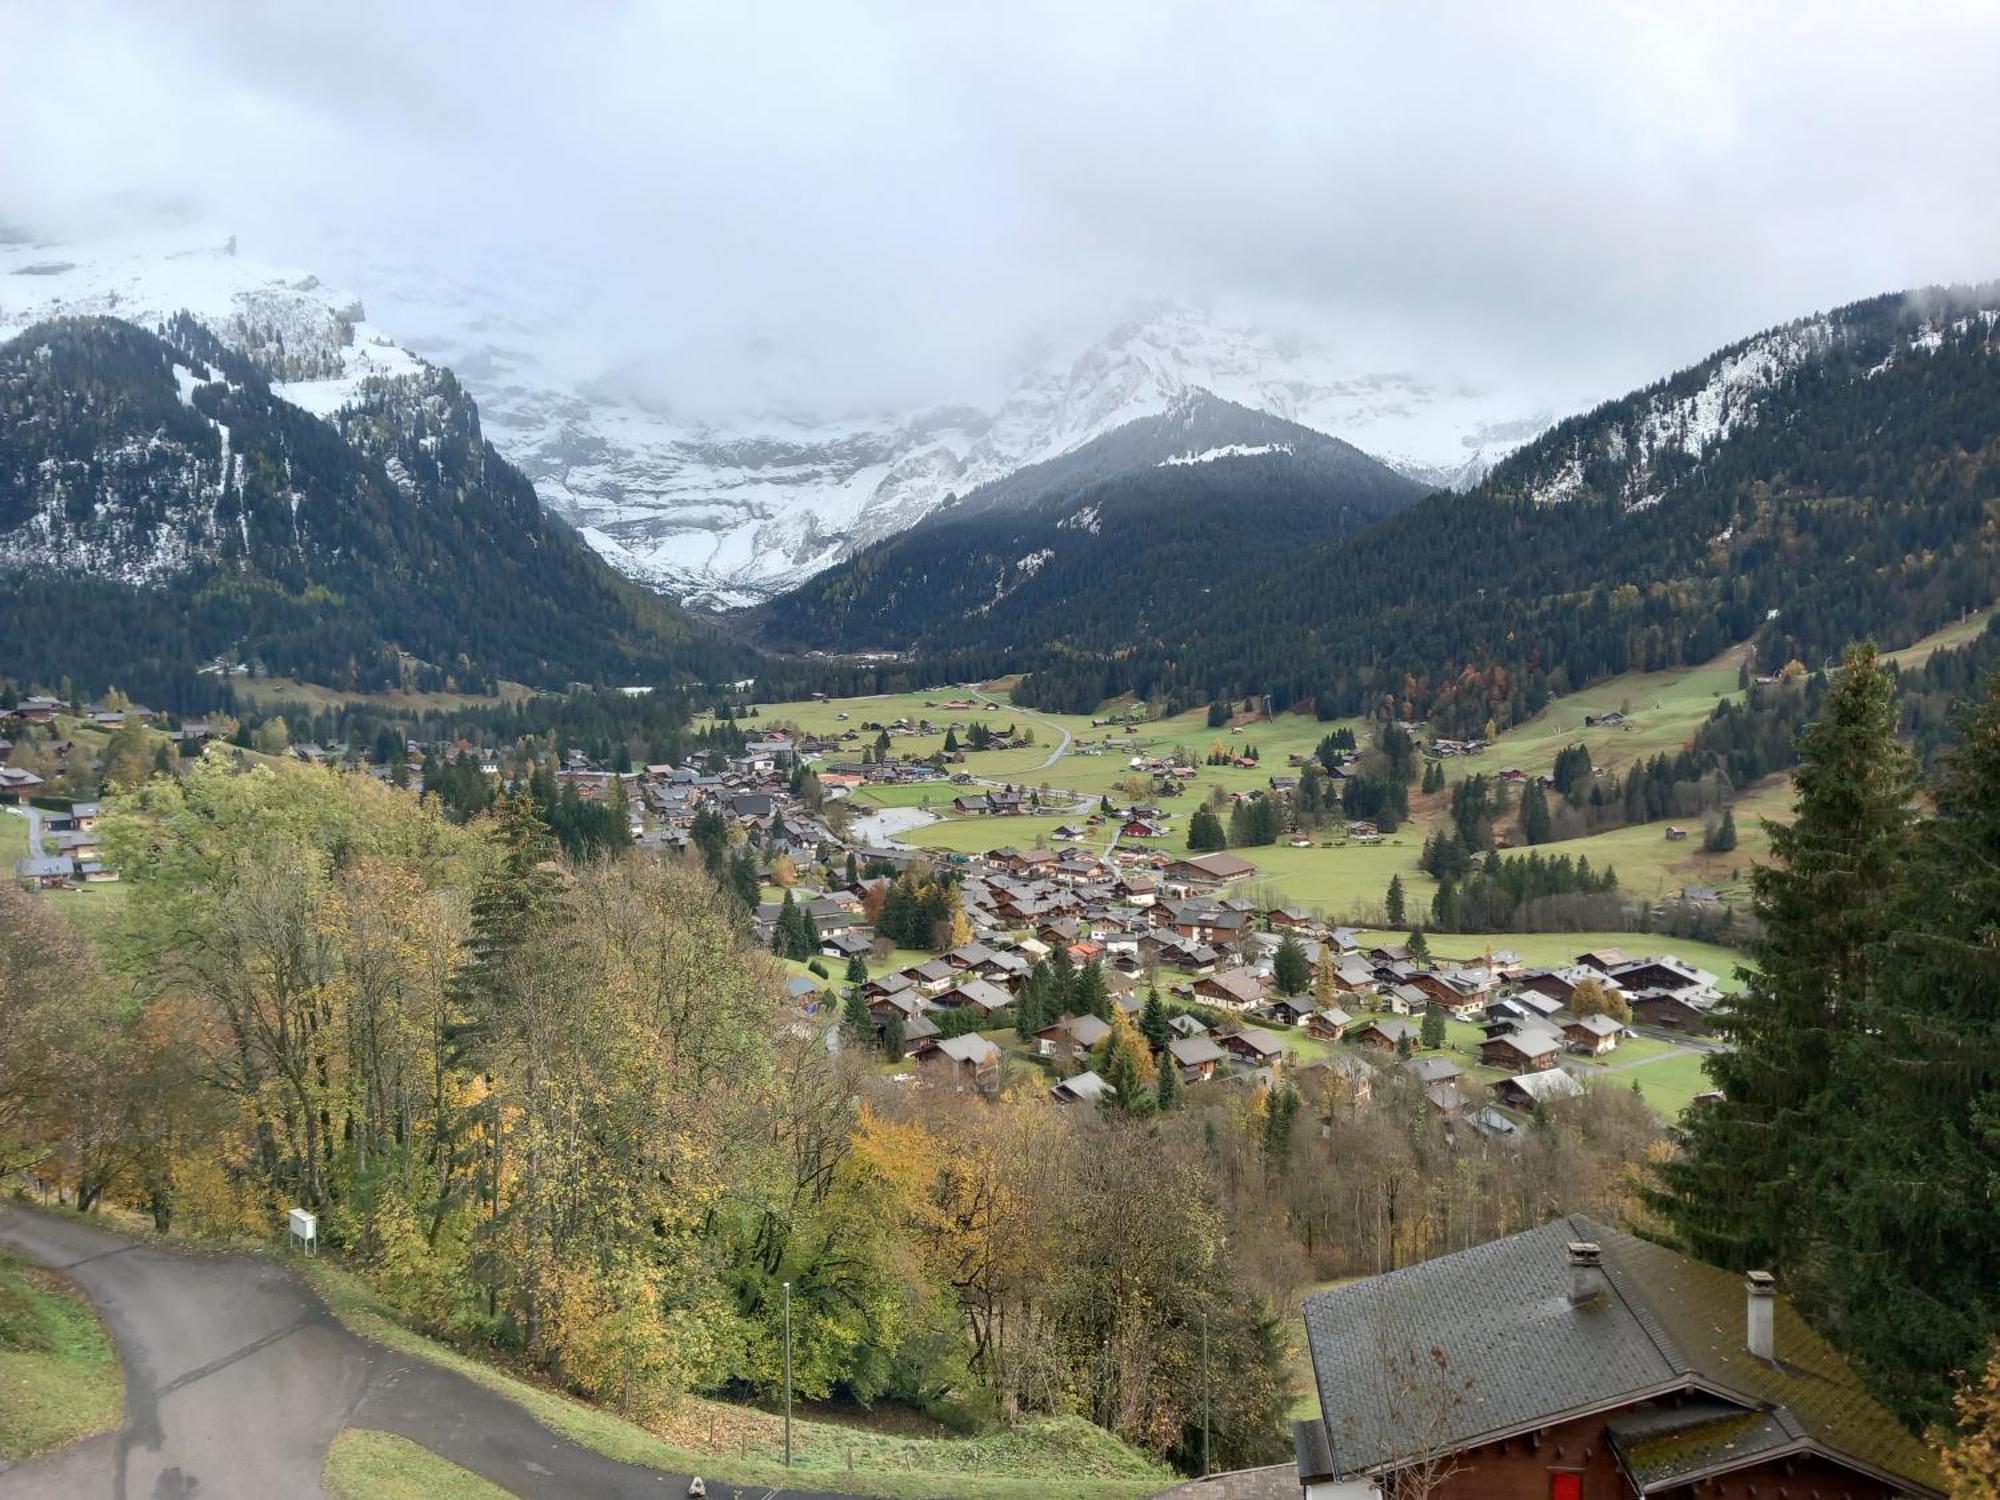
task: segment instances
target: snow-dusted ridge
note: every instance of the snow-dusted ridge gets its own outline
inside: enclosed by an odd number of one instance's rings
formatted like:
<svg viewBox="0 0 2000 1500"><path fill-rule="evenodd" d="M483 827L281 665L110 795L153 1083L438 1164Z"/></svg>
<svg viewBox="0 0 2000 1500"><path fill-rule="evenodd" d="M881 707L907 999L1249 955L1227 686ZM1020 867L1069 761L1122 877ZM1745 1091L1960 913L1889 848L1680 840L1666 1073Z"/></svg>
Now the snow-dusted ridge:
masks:
<svg viewBox="0 0 2000 1500"><path fill-rule="evenodd" d="M685 601L727 608L764 599L930 514L948 499L1072 451L1125 424L1165 412L1197 390L1343 438L1430 485L1468 488L1501 457L1548 426L1547 414L1524 418L1503 396L1368 370L1172 303L1147 307L1090 345L1026 368L994 411L945 409L866 421L763 417L729 427L675 420L565 372L557 353L561 317L527 304L537 293L490 282L473 291L387 261L365 263L366 277L422 311L423 333L403 339L369 320L359 294L325 285L310 271L274 267L237 254L233 242L183 234L80 246L0 246L0 338L51 315L102 313L151 326L185 308L229 344L256 354L283 396L324 417L339 409L368 377L417 375L427 358L452 367L478 402L486 436L533 481L540 497L618 570Z"/></svg>
<svg viewBox="0 0 2000 1500"><path fill-rule="evenodd" d="M1613 405L1609 422L1589 415L1523 454L1522 493L1537 504L1560 504L1576 498L1592 485L1633 513L1649 509L1663 500L1677 470L1660 465L1663 459L1699 460L1735 435L1763 421L1767 397L1799 369L1829 356L1842 343L1869 337L1840 315L1811 317L1751 337L1683 373ZM1980 308L1921 320L1898 336L1862 376L1873 379L1907 356L1936 354L1948 341L1982 329L1990 349L2000 309Z"/></svg>

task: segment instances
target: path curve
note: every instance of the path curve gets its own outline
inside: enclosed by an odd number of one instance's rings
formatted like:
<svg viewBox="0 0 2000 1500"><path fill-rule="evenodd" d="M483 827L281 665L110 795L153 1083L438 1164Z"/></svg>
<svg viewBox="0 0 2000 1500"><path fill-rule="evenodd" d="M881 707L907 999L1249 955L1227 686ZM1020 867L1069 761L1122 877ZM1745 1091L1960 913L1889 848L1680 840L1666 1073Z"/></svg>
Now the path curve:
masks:
<svg viewBox="0 0 2000 1500"><path fill-rule="evenodd" d="M553 1431L506 1397L456 1372L364 1340L342 1327L303 1280L275 1259L246 1255L185 1253L129 1240L73 1218L0 1203L0 1241L71 1276L102 1312L118 1345L126 1383L126 1426L0 1472L0 1500L245 1500L322 1496L321 1473L329 1443L347 1425L395 1432L529 1500L685 1496L689 1477L618 1462ZM822 1493L709 1481L709 1496L737 1500L847 1500Z"/></svg>

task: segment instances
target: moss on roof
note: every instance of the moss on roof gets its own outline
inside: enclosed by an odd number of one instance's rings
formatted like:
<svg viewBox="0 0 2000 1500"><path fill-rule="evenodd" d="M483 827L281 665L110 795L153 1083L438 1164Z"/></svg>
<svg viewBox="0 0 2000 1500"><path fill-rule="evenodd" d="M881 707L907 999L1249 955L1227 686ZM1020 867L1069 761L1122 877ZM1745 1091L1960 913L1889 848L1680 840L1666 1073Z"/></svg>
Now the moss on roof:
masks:
<svg viewBox="0 0 2000 1500"><path fill-rule="evenodd" d="M1775 1363L1758 1359L1745 1350L1745 1289L1742 1277L1623 1233L1606 1230L1605 1256L1614 1280L1643 1299L1665 1333L1704 1382L1757 1404L1786 1407L1818 1446L1942 1491L1946 1486L1933 1453L1873 1397L1847 1363L1782 1296L1775 1299Z"/></svg>

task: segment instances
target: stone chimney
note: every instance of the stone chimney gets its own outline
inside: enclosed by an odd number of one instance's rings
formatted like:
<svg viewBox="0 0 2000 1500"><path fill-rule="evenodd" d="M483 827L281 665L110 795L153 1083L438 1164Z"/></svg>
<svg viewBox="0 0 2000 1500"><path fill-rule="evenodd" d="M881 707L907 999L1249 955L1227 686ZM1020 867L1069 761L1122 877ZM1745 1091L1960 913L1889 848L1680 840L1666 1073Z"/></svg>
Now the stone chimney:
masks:
<svg viewBox="0 0 2000 1500"><path fill-rule="evenodd" d="M1746 1274L1747 1310L1746 1349L1752 1356L1775 1363L1774 1330L1775 1296L1776 1288L1775 1277L1767 1271L1753 1270Z"/></svg>
<svg viewBox="0 0 2000 1500"><path fill-rule="evenodd" d="M1567 1255L1570 1272L1570 1286L1569 1299L1573 1306L1581 1306L1609 1293L1609 1285L1603 1270L1600 1246L1596 1242L1574 1241L1567 1244Z"/></svg>

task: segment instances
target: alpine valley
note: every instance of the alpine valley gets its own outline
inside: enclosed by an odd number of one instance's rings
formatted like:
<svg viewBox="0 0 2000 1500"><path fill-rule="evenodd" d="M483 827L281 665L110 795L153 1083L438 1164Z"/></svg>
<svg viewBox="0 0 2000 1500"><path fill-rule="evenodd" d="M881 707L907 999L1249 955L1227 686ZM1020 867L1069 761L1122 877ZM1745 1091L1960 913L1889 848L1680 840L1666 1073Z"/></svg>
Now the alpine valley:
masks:
<svg viewBox="0 0 2000 1500"><path fill-rule="evenodd" d="M1195 403L1174 420L1218 424L1175 461L1163 432L1150 468L1109 475L1073 455L1069 472L1018 475L873 546L757 612L766 639L792 648L892 650L935 659L933 677L1030 668L1015 701L1081 713L1118 694L1190 702L1259 696L1278 709L1311 702L1325 718L1376 711L1385 700L1449 733L1486 734L1538 712L1553 698L1614 674L1703 662L1744 641L1760 663L1821 665L1859 634L1898 647L2000 596L1995 494L2000 492L2000 285L1883 296L1760 333L1658 383L1561 423L1505 460L1466 494L1442 490L1415 501L1380 467L1273 427L1231 447L1220 433L1248 416Z"/></svg>

